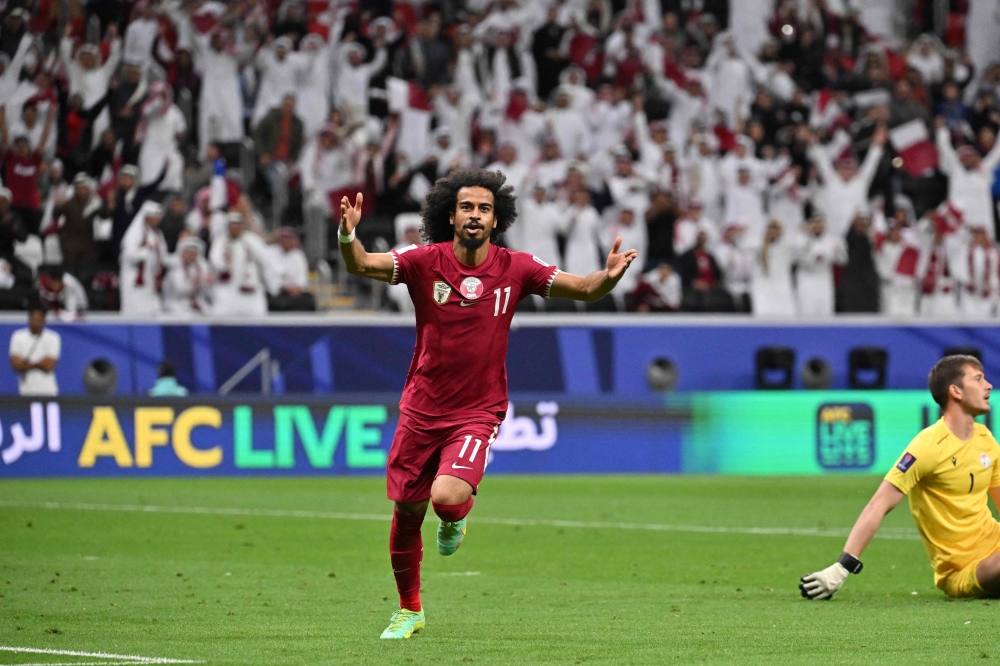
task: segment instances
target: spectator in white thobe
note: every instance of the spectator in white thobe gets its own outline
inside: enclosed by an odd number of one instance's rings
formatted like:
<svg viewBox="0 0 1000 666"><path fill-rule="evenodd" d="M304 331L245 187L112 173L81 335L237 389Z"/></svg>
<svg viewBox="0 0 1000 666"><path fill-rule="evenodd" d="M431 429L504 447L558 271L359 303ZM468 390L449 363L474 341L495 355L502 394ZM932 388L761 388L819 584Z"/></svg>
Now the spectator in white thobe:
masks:
<svg viewBox="0 0 1000 666"><path fill-rule="evenodd" d="M512 142L504 142L499 145L497 160L486 167L487 171L500 171L506 177L506 184L512 186L517 195L523 194L528 181L528 177L530 169L528 164L518 159L517 147Z"/></svg>
<svg viewBox="0 0 1000 666"><path fill-rule="evenodd" d="M549 136L544 139L540 156L531 167L528 176L528 181L535 185L541 185L547 188L554 188L567 177L569 161L561 154L558 142L554 137Z"/></svg>
<svg viewBox="0 0 1000 666"><path fill-rule="evenodd" d="M376 38L375 43L376 52L373 60L365 62L365 48L357 42L348 42L339 47L337 59L337 80L334 98L335 106L344 110L351 122L363 120L368 117L369 87L371 78L385 66L387 57L382 38Z"/></svg>
<svg viewBox="0 0 1000 666"><path fill-rule="evenodd" d="M996 141L993 147L985 157L981 158L973 147L966 145L961 147L956 151L952 144L950 134L942 119L937 119L936 138L940 170L948 176L948 200L961 210L965 224L984 227L992 240L994 236L993 198L992 193L995 172L1000 162L1000 141Z"/></svg>
<svg viewBox="0 0 1000 666"><path fill-rule="evenodd" d="M691 131L692 124L705 121L713 117L713 107L704 92L701 81L696 78L689 79L685 88L681 88L673 81L666 77L657 77L656 82L661 91L672 104L671 113L669 117L670 139L674 145L684 145Z"/></svg>
<svg viewBox="0 0 1000 666"><path fill-rule="evenodd" d="M645 214L649 207L651 187L647 177L633 161L630 152L622 145L615 152L614 173L607 181L607 186L615 206L632 210L640 219L644 218Z"/></svg>
<svg viewBox="0 0 1000 666"><path fill-rule="evenodd" d="M311 64L312 59L316 54L315 50L311 55L293 52L293 44L290 38L282 36L274 40L270 46L259 50L256 57L256 66L260 73L256 102L254 108L251 124L254 128L271 109L279 106L286 95L294 95L303 76ZM211 85L211 81L207 81L206 85Z"/></svg>
<svg viewBox="0 0 1000 666"><path fill-rule="evenodd" d="M512 230L518 230L516 242L517 249L531 254L550 265L561 266L557 235L561 229L565 214L556 203L549 200L547 188L540 184L535 184L531 196L519 200L519 220Z"/></svg>
<svg viewBox="0 0 1000 666"><path fill-rule="evenodd" d="M804 232L795 244L797 273L797 283L796 287L799 314L808 317L829 317L834 314L835 302L835 291L833 266L846 264L847 254L845 239L826 233L824 220L820 217L813 217L806 225Z"/></svg>
<svg viewBox="0 0 1000 666"><path fill-rule="evenodd" d="M175 254L169 256L167 260L168 269L163 286L165 310L169 313L180 315L197 315L202 316L211 314L211 293L213 277L207 261L204 256L205 245L202 240L194 236L181 237L178 242Z"/></svg>
<svg viewBox="0 0 1000 666"><path fill-rule="evenodd" d="M793 165L784 172L773 182L768 190L768 213L771 218L778 219L790 229L799 228L804 222L804 205L809 195L807 188L801 187L799 181L801 174L801 166Z"/></svg>
<svg viewBox="0 0 1000 666"><path fill-rule="evenodd" d="M555 139L559 145L561 155L570 160L587 159L590 148L589 135L590 131L584 114L573 107L571 94L568 89L561 87L556 89L554 103L546 110L545 119L547 130Z"/></svg>
<svg viewBox="0 0 1000 666"><path fill-rule="evenodd" d="M767 220L764 210L764 193L766 186L766 180L762 178L754 179L749 165L741 164L738 168L736 181L725 190L725 208L723 214L723 225L739 224L745 227L748 238L759 238L763 236Z"/></svg>
<svg viewBox="0 0 1000 666"><path fill-rule="evenodd" d="M662 121L648 123L645 113L640 110L633 115L633 130L640 153L640 162L647 173L656 173L664 163L664 153L668 148L673 149L673 144L670 143L666 124Z"/></svg>
<svg viewBox="0 0 1000 666"><path fill-rule="evenodd" d="M331 85L330 67L332 58L331 49L318 34L309 34L301 40L301 55L309 60L297 74L295 89L297 113L303 122L305 136L312 137L326 123L330 115Z"/></svg>
<svg viewBox="0 0 1000 666"><path fill-rule="evenodd" d="M586 275L602 268L601 241L601 222L599 214L592 204L589 192L581 187L572 193L571 204L562 214L562 230L566 237L564 261L561 265L565 271L578 275Z"/></svg>
<svg viewBox="0 0 1000 666"><path fill-rule="evenodd" d="M108 91L110 82L121 60L122 52L122 42L117 36L117 25L111 24L108 28L107 37L112 42L108 58L102 65L100 50L97 45L87 43L78 47L75 58L73 54L72 27L67 26L66 34L61 41L59 51L69 84L69 96L79 94L83 100L82 108L89 109L93 107L104 98ZM95 120L91 130L95 141L107 127L109 122L109 111L105 108Z"/></svg>
<svg viewBox="0 0 1000 666"><path fill-rule="evenodd" d="M890 317L902 317L911 318L917 315L917 306L920 289L920 281L917 275L917 270L920 263L921 245L915 232L896 220L892 220L887 234L878 246L875 256L875 262L881 281L881 308L883 313Z"/></svg>
<svg viewBox="0 0 1000 666"><path fill-rule="evenodd" d="M772 219L761 239L757 239L754 254L754 265L751 294L753 315L760 317L793 317L797 312L792 282L791 270L794 257L794 249L780 222ZM753 244L753 238L748 241Z"/></svg>
<svg viewBox="0 0 1000 666"><path fill-rule="evenodd" d="M452 130L446 126L439 126L433 133L434 142L430 150L430 156L436 160L438 177L444 177L453 169L464 165L468 163L467 153L458 145L454 142Z"/></svg>
<svg viewBox="0 0 1000 666"><path fill-rule="evenodd" d="M605 245L602 249L605 255L611 250L617 237L622 237L622 248L636 249L637 255L633 263L638 267L645 266L648 245L648 232L642 218L635 210L628 208L619 208L611 214L617 213L615 220L610 226L605 237ZM612 294L621 310L626 295L635 289L642 275L641 270L631 274L627 271Z"/></svg>
<svg viewBox="0 0 1000 666"><path fill-rule="evenodd" d="M462 90L456 86L452 85L439 94L435 95L433 101L434 113L438 127L445 126L451 129L451 140L455 147L467 154L472 153L471 136L472 115L477 110L468 97L463 97Z"/></svg>
<svg viewBox="0 0 1000 666"><path fill-rule="evenodd" d="M584 87L588 94L581 93L580 86L570 86L565 84L561 87L572 91L573 99L573 107L582 110L585 114L590 134L590 151L594 154L608 150L622 143L630 126L633 109L633 104L621 98L620 90L608 85L600 85L595 99L592 91ZM593 99L592 103L588 102L581 105L576 101L582 97Z"/></svg>
<svg viewBox="0 0 1000 666"><path fill-rule="evenodd" d="M692 151L682 169L680 188L683 194L689 201L700 201L709 219L718 220L722 214L721 195L724 190L719 172L719 160L717 154L718 141L713 134L699 134L694 137Z"/></svg>
<svg viewBox="0 0 1000 666"><path fill-rule="evenodd" d="M213 142L223 143L240 141L244 137L243 118L243 103L240 80L241 56L232 42L231 33L227 30L217 30L210 34L197 33L191 26L193 49L196 63L203 79L198 109L199 155L204 155L209 144Z"/></svg>
<svg viewBox="0 0 1000 666"><path fill-rule="evenodd" d="M808 153L811 160L818 170L823 181L820 194L829 232L836 236L844 236L850 227L858 210L867 209L868 191L883 153L883 147L887 139L887 130L880 126L874 133L871 146L859 169L853 158L839 159L835 167L826 149L817 143L814 136Z"/></svg>
<svg viewBox="0 0 1000 666"><path fill-rule="evenodd" d="M314 311L316 307L315 298L308 290L309 283L308 262L295 230L289 227L283 227L277 231L276 242L268 246L268 262L270 277L268 302L270 311Z"/></svg>
<svg viewBox="0 0 1000 666"><path fill-rule="evenodd" d="M708 217L700 200L691 200L674 224L673 247L675 256L680 256L695 247L699 233L704 233L706 237L706 247L713 250L719 239L718 223ZM734 223L735 226L745 229L745 225Z"/></svg>
<svg viewBox="0 0 1000 666"><path fill-rule="evenodd" d="M150 85L148 96L142 107L141 119L136 131L136 141L141 144L138 161L140 174L140 185L145 186L157 181L166 164L166 172L159 187L160 190L178 192L183 188L183 173L184 161L179 149L179 143L188 129L183 113L173 102L172 88L165 83L157 82Z"/></svg>
<svg viewBox="0 0 1000 666"><path fill-rule="evenodd" d="M124 61L137 64L145 71L152 62L152 48L159 31L159 24L156 8L151 0L143 0L134 5L133 9L139 11L139 15L129 23L125 33L123 55Z"/></svg>
<svg viewBox="0 0 1000 666"><path fill-rule="evenodd" d="M519 159L530 163L538 156L542 140L546 130L544 115L532 109L526 90L522 87L511 90L505 104L495 104L480 116L480 121L483 127L494 131L496 136L502 140L513 143L516 147Z"/></svg>
<svg viewBox="0 0 1000 666"><path fill-rule="evenodd" d="M736 312L751 312L750 298L754 269L754 252L745 246L743 239L745 232L745 228L735 223L724 228L721 242L714 246L714 255L723 274L723 281L726 289L732 297Z"/></svg>
<svg viewBox="0 0 1000 666"><path fill-rule="evenodd" d="M254 233L245 230L245 223L243 214L230 212L227 218L227 232L216 236L212 242L209 261L217 276L213 291L214 313L221 316L259 318L266 316L267 308L265 271L269 268L265 242Z"/></svg>
<svg viewBox="0 0 1000 666"><path fill-rule="evenodd" d="M329 193L351 184L353 147L347 142L341 139L336 127L328 123L320 132L317 137L306 145L299 160L298 168L301 178L302 188L307 205L319 207L325 214L329 215L331 208Z"/></svg>
<svg viewBox="0 0 1000 666"><path fill-rule="evenodd" d="M126 316L152 316L161 313L161 274L167 254L165 240L159 226L163 213L162 205L148 200L140 208L121 241L120 276L121 313Z"/></svg>
<svg viewBox="0 0 1000 666"><path fill-rule="evenodd" d="M975 226L969 229L964 266L961 261L957 262L956 269L961 287L960 304L962 312L966 318L976 320L986 320L994 317L1000 292L1000 254L983 226Z"/></svg>
<svg viewBox="0 0 1000 666"><path fill-rule="evenodd" d="M921 255L917 273L921 281L920 315L924 318L958 320L960 316L958 301L959 285L955 277L957 265L961 254L960 242L955 233L948 233L939 226L932 230L933 236L926 245Z"/></svg>
<svg viewBox="0 0 1000 666"><path fill-rule="evenodd" d="M754 96L750 66L740 57L732 41L732 36L728 34L721 34L716 37L714 46L705 67L706 71L712 73L711 99L715 108L722 112L728 127L736 129L738 118L744 117Z"/></svg>

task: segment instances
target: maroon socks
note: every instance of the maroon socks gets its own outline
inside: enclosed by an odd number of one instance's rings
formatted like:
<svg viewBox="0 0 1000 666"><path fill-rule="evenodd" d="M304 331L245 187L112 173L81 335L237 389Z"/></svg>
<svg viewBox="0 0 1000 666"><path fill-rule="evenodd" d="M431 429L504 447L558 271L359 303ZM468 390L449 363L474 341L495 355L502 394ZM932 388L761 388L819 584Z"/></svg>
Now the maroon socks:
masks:
<svg viewBox="0 0 1000 666"><path fill-rule="evenodd" d="M435 512L442 521L449 522L455 522L467 516L471 510L474 502L474 497L470 497L465 503L459 504L440 504L432 502L433 508Z"/></svg>
<svg viewBox="0 0 1000 666"><path fill-rule="evenodd" d="M423 515L414 516L403 514L395 510L393 516L390 537L390 557L400 599L400 608L419 612L422 608L420 598L420 563L422 559L422 547L421 528Z"/></svg>

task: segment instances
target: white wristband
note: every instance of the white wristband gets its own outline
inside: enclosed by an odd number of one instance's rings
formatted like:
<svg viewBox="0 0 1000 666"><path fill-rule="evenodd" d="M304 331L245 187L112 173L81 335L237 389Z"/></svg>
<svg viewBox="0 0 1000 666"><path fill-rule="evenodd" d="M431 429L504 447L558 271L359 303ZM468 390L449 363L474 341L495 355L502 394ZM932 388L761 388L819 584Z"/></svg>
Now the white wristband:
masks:
<svg viewBox="0 0 1000 666"><path fill-rule="evenodd" d="M338 227L338 239L341 244L348 244L352 243L355 239L356 234L356 230L352 229L349 235L344 235L340 232Z"/></svg>

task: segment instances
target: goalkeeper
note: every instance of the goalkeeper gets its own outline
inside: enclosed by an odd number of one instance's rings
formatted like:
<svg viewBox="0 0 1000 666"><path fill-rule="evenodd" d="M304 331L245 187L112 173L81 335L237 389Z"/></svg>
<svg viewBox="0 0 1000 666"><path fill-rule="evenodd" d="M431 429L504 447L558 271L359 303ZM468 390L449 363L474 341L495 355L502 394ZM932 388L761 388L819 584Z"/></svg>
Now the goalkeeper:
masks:
<svg viewBox="0 0 1000 666"><path fill-rule="evenodd" d="M989 411L990 384L986 381L982 364L975 357L955 355L942 358L929 373L928 386L933 398L943 410L942 418L918 434L909 444L898 462L889 472L855 523L839 560L830 567L801 577L800 587L803 597L815 600L830 598L843 584L850 573L860 573L862 564L859 558L876 533L884 516L909 495L910 508L935 572L935 584L950 597L1000 597L1000 524L993 517L988 505L987 494L1000 508L1000 473L997 462L1000 457L1000 446L986 426L974 422L974 418Z"/></svg>

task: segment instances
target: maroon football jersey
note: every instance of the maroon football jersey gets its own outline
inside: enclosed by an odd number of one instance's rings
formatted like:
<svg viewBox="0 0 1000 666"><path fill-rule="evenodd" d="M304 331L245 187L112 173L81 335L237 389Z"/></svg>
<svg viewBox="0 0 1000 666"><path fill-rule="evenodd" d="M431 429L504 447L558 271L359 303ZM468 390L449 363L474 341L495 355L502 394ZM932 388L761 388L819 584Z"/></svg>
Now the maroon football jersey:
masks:
<svg viewBox="0 0 1000 666"><path fill-rule="evenodd" d="M412 416L440 421L462 421L472 416L489 415L493 418L507 409L507 381L505 364L510 326L517 303L528 294L547 296L558 270L528 253L513 251L490 244L487 260L476 268L463 265L454 254L452 241L420 247L412 246L390 252L394 262L392 284L405 283L415 307L417 336L415 349L400 403L401 411Z"/></svg>

